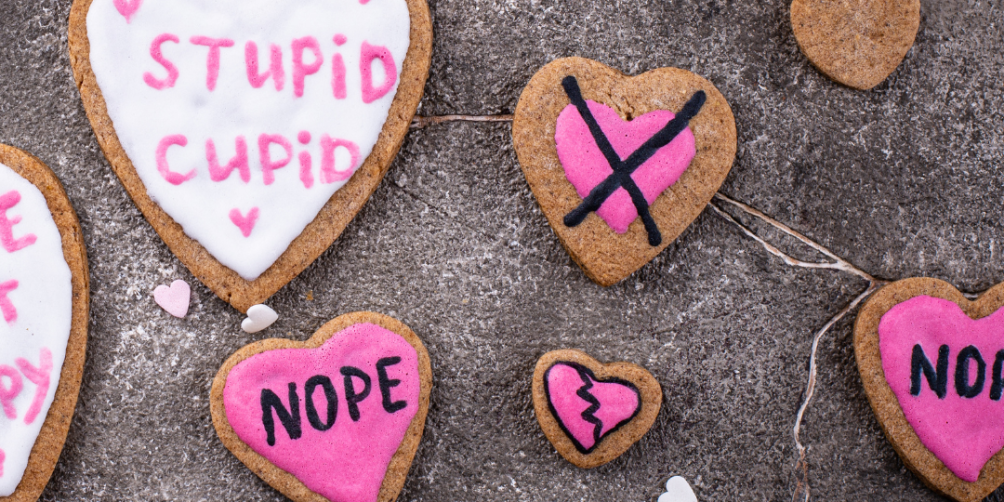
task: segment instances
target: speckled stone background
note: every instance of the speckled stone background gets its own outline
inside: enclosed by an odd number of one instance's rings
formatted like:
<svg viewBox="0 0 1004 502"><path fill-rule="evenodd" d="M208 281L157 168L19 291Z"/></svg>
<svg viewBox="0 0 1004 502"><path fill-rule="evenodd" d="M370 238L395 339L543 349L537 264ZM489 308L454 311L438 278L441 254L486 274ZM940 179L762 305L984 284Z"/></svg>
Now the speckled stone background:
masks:
<svg viewBox="0 0 1004 502"><path fill-rule="evenodd" d="M887 81L869 92L851 91L824 78L799 52L790 28L785 0L431 0L436 45L421 116L511 114L523 86L540 66L555 58L579 54L634 74L665 65L690 69L714 82L734 107L740 151L718 199L658 258L628 279L606 290L588 281L563 250L539 211L517 164L507 123L447 122L412 130L382 186L330 250L268 302L282 315L274 327L253 336L239 330L240 315L196 281L166 248L126 195L97 146L74 85L65 42L70 0L0 0L0 140L40 156L62 178L83 225L92 273L92 319L85 377L69 439L43 500L283 500L222 447L210 422L209 386L221 362L242 345L268 337L306 338L325 321L345 312L368 309L396 316L420 334L431 353L435 382L426 431L400 501L655 501L670 474L685 475L702 501L868 500L941 501L904 467L881 433L861 389L851 345L852 303L880 281L924 275L941 278L975 294L1004 279L1004 169L1004 13L996 0L923 0L920 32L905 61ZM603 360L628 360L648 367L664 386L665 403L653 430L621 458L594 471L579 470L559 457L538 428L531 405L530 378L537 357L550 349L578 347ZM174 319L153 304L152 289L180 277L193 284L193 305L186 319ZM797 439L805 448L802 462L793 429L810 380L810 358L818 371ZM729 201L738 200L768 215L764 218ZM806 236L803 242L775 222Z"/></svg>

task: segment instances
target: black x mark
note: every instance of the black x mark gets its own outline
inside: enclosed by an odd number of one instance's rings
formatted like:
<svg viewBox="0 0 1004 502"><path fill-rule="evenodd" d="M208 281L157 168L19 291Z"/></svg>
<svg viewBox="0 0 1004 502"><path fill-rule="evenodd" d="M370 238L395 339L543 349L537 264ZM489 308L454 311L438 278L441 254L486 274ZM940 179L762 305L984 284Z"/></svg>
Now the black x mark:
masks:
<svg viewBox="0 0 1004 502"><path fill-rule="evenodd" d="M661 234L650 213L647 201L631 175L639 167L661 148L667 145L688 126L690 120L699 112L706 100L704 91L697 91L673 119L624 160L620 159L589 109L574 76L566 76L562 81L562 85L571 103L575 106L588 127L597 145L614 171L605 180L593 188L581 204L564 217L565 226L574 227L581 223L590 212L596 211L617 188L622 187L627 191L642 220L648 235L649 245L654 246L661 244Z"/></svg>

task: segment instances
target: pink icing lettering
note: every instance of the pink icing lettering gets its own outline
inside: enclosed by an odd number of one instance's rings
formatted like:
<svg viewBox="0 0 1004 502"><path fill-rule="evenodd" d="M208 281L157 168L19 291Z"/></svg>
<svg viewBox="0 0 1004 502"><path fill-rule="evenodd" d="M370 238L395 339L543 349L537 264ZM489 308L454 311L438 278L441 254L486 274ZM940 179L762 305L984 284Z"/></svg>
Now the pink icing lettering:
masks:
<svg viewBox="0 0 1004 502"><path fill-rule="evenodd" d="M326 134L321 137L320 143L322 151L321 172L321 179L322 183L328 184L347 179L351 177L358 165L360 158L360 152L359 148L355 143L348 140L340 139L332 139ZM336 170L335 161L335 149L339 147L344 147L349 151L351 160L348 168L344 170Z"/></svg>
<svg viewBox="0 0 1004 502"><path fill-rule="evenodd" d="M230 211L229 215L230 219L241 231L244 237L249 237L252 232L259 214L259 209L255 207L248 212L247 216L242 215L240 211L235 208Z"/></svg>
<svg viewBox="0 0 1004 502"><path fill-rule="evenodd" d="M6 416L12 420L17 418L17 411L12 401L20 394L23 387L23 382L20 373L13 367L5 365L0 365L0 403ZM7 378L11 384L5 388L3 384L3 376Z"/></svg>
<svg viewBox="0 0 1004 502"><path fill-rule="evenodd" d="M13 226L21 221L21 216L16 216L10 219L5 212L12 208L21 201L21 196L19 192L14 189L0 196L0 242L6 251L11 252L17 251L35 243L37 237L33 234L28 234L16 240L13 235Z"/></svg>
<svg viewBox="0 0 1004 502"><path fill-rule="evenodd" d="M230 39L218 39L202 36L194 36L189 39L192 44L208 47L209 49L207 56L207 72L206 83L208 91L214 91L218 77L220 65L220 48L233 47L234 41Z"/></svg>
<svg viewBox="0 0 1004 502"><path fill-rule="evenodd" d="M8 293L14 290L18 287L18 280L9 280L3 283L0 283L0 312L2 312L4 319L8 324L13 325L18 316L16 308L7 296Z"/></svg>
<svg viewBox="0 0 1004 502"><path fill-rule="evenodd" d="M309 152L303 151L298 156L300 164L300 179L305 188L311 188L314 182L314 180L311 169L312 167L312 159Z"/></svg>
<svg viewBox="0 0 1004 502"><path fill-rule="evenodd" d="M40 354L40 363L37 368L31 365L30 362L23 358L18 358L15 362L27 379L36 385L36 390L34 398L25 416L24 421L25 424L30 424L34 421L41 409L47 395L50 383L50 375L53 367L52 360L52 355L48 348L42 348Z"/></svg>
<svg viewBox="0 0 1004 502"><path fill-rule="evenodd" d="M179 173L171 171L167 159L167 152L170 146L177 145L183 147L187 145L187 138L183 135L178 134L164 137L160 142L156 151L156 158L158 171L166 181L174 185L178 185L193 178L196 174L194 169L183 175Z"/></svg>
<svg viewBox="0 0 1004 502"><path fill-rule="evenodd" d="M244 136L238 136L235 140L235 156L233 156L226 166L219 166L215 145L212 139L207 139L206 144L206 156L211 179L215 182L223 181L231 175L234 169L238 170L241 179L247 184L250 180L250 170L248 161L247 146Z"/></svg>
<svg viewBox="0 0 1004 502"><path fill-rule="evenodd" d="M275 135L261 134L258 141L264 182L265 186L273 183L275 179L273 171L287 165L293 159L293 150L292 143L282 135ZM272 161L270 147L273 143L279 145L286 151L286 158L278 161Z"/></svg>
<svg viewBox="0 0 1004 502"><path fill-rule="evenodd" d="M361 48L360 69L362 77L362 90L363 102L368 104L386 95L393 87L397 79L396 65L390 52L385 46L374 46L364 41ZM384 82L378 87L374 87L372 79L372 62L378 58L384 67Z"/></svg>
<svg viewBox="0 0 1004 502"><path fill-rule="evenodd" d="M150 49L150 53L153 59L167 70L167 77L163 79L157 79L152 73L148 72L144 73L144 82L155 89L160 90L174 86L179 74L177 67L163 56L161 47L163 43L170 41L179 44L180 40L176 35L165 33L156 37L151 44Z"/></svg>
<svg viewBox="0 0 1004 502"><path fill-rule="evenodd" d="M311 135L310 132L304 130L299 132L297 138L300 143L305 145L309 143L311 139Z"/></svg>
<svg viewBox="0 0 1004 502"><path fill-rule="evenodd" d="M336 99L344 99L347 97L346 74L346 68L341 54L335 54L332 59L332 84L333 94Z"/></svg>
<svg viewBox="0 0 1004 502"><path fill-rule="evenodd" d="M619 379L599 380L588 368L574 363L559 362L550 367L545 374L545 391L551 408L555 413L558 422L580 452L589 453L611 432L633 419L640 409L641 405L640 395L635 387L628 382Z"/></svg>
<svg viewBox="0 0 1004 502"><path fill-rule="evenodd" d="M321 52L319 44L316 38L309 36L293 40L292 44L293 60L293 76L294 94L298 97L302 97L304 92L305 77L318 72L323 62L323 58ZM306 66L303 61L303 54L305 50L310 50L314 56L314 61Z"/></svg>
<svg viewBox="0 0 1004 502"><path fill-rule="evenodd" d="M114 0L114 5L118 11L126 20L128 25L131 21L131 17L140 7L142 3L142 0Z"/></svg>
<svg viewBox="0 0 1004 502"><path fill-rule="evenodd" d="M258 49L255 42L249 41L245 46L246 71L249 82L256 89L262 87L270 76L273 80L274 86L277 91L281 91L284 86L284 79L285 75L282 63L282 55L281 48L277 45L271 44L270 63L269 70L264 73L259 74L259 68Z"/></svg>
<svg viewBox="0 0 1004 502"><path fill-rule="evenodd" d="M343 34L336 34L333 38L333 42L337 45L335 46L340 46L344 45L347 41L347 37Z"/></svg>
<svg viewBox="0 0 1004 502"><path fill-rule="evenodd" d="M3 464L5 460L5 455L4 451L0 448L0 477L4 476L3 475Z"/></svg>

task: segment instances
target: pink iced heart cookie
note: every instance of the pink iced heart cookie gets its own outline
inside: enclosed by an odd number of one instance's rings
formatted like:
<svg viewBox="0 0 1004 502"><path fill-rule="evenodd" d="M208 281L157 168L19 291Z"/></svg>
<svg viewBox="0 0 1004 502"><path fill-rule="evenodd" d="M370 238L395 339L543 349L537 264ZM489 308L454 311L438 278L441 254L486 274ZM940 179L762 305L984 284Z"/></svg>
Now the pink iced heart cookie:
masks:
<svg viewBox="0 0 1004 502"><path fill-rule="evenodd" d="M641 367L628 363L601 364L584 353L576 350L560 350L546 353L537 363L533 381L533 399L538 420L545 434L562 456L579 467L591 468L613 460L644 435L653 424L661 406L661 387L651 374Z"/></svg>
<svg viewBox="0 0 1004 502"><path fill-rule="evenodd" d="M866 393L886 434L906 465L938 490L960 501L980 501L1004 481L1004 426L999 419L1004 385L1004 286L998 285L975 301L970 301L949 284L933 279L922 278L899 281L882 289L864 306L855 326L855 349Z"/></svg>
<svg viewBox="0 0 1004 502"><path fill-rule="evenodd" d="M226 447L267 482L294 500L314 500L318 496L337 502L372 502L393 500L400 491L422 435L431 385L431 370L427 352L418 337L400 322L379 314L363 312L344 315L328 322L305 343L273 339L244 347L224 363L212 388L212 412L217 431Z"/></svg>

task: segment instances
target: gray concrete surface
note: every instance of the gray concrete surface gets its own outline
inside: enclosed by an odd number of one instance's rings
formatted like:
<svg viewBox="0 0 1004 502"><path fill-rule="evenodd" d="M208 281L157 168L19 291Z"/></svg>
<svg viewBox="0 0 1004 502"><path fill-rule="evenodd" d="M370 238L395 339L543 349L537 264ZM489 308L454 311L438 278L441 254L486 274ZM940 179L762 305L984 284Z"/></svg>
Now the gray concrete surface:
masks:
<svg viewBox="0 0 1004 502"><path fill-rule="evenodd" d="M869 286L855 273L788 265L745 232L744 228L795 258L817 262L827 258L763 220L720 199L717 203L734 221L709 208L665 253L621 284L605 289L588 281L563 251L538 209L511 151L509 124L445 123L413 131L379 190L331 249L270 301L282 318L265 332L250 336L239 329L240 315L193 279L140 216L99 151L75 89L65 47L69 0L0 0L0 140L40 156L61 177L82 220L92 271L92 320L86 374L69 439L43 500L283 500L224 449L212 428L207 398L211 381L223 359L250 341L277 336L304 339L329 318L366 308L398 317L420 334L430 350L436 380L426 432L400 501L654 501L670 474L686 476L702 501L790 500L808 485L810 500L940 501L905 469L882 435L863 395L849 339L854 310L819 338L817 386L800 431L807 458L802 471L792 429L804 398L813 336ZM523 85L541 65L556 57L580 54L633 73L665 65L689 69L715 82L734 108L739 134L739 155L721 193L755 207L881 280L929 274L976 293L1004 279L1003 243L1004 149L1004 13L997 1L924 0L918 42L892 77L871 92L852 91L826 80L800 55L790 30L786 1L661 0L619 1L557 0L434 0L435 52L421 115L512 113ZM633 361L648 367L664 386L665 403L654 429L621 458L599 469L581 471L557 456L535 422L528 382L537 357L550 349L578 347L601 359ZM152 303L151 290L178 277L193 283L193 305L186 320L173 319Z"/></svg>

